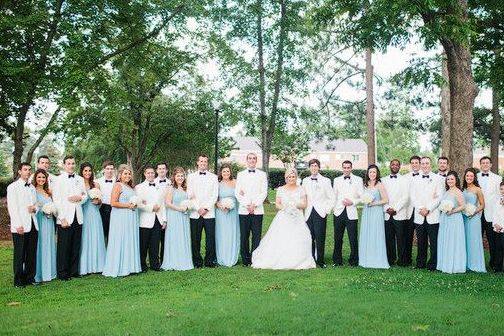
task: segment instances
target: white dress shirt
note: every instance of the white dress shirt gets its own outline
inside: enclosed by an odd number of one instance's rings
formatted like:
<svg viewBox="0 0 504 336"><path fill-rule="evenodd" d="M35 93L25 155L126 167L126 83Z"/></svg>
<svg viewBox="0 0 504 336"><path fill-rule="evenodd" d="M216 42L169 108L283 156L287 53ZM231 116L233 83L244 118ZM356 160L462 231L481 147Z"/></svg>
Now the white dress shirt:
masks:
<svg viewBox="0 0 504 336"><path fill-rule="evenodd" d="M484 196L485 203L485 207L484 211L485 219L490 222L493 217L493 209L495 205L500 199L500 184L502 180L502 177L492 172L488 172L488 176L483 176L482 172L478 172L477 177Z"/></svg>
<svg viewBox="0 0 504 336"><path fill-rule="evenodd" d="M264 208L263 204L267 196L268 190L267 176L265 172L256 168L254 169L246 169L238 173L237 176L235 191L235 195L239 203L238 213L242 215L248 215L247 206L251 204L255 205L254 215L264 215Z"/></svg>
<svg viewBox="0 0 504 336"><path fill-rule="evenodd" d="M441 198L445 191L444 184L445 179L432 172L428 173L420 172L419 178L415 178L411 180L410 191L410 199L414 208L415 208L414 219L414 224L423 224L425 217L420 215L420 209L425 208L430 211L427 217L427 224L439 224L439 212L438 208Z"/></svg>
<svg viewBox="0 0 504 336"><path fill-rule="evenodd" d="M150 182L146 180L142 183L137 185L135 188L136 195L147 202L144 206L139 208L140 220L140 227L145 228L153 228L154 226L156 216L162 226L166 220L166 210L164 205L164 201L165 189L161 187L154 182ZM157 212L153 212L153 207L157 204L160 208Z"/></svg>
<svg viewBox="0 0 504 336"><path fill-rule="evenodd" d="M28 206L37 206L35 186L20 178L7 186L7 205L10 218L10 228L12 233L17 233L17 228L23 227L24 232L30 232L32 219L36 230L38 231L38 224L36 216L36 213L30 213L28 210Z"/></svg>
<svg viewBox="0 0 504 336"><path fill-rule="evenodd" d="M167 177L161 179L158 177L156 177L154 181L156 184L157 185L161 187L166 189L168 187L172 185L171 180Z"/></svg>
<svg viewBox="0 0 504 336"><path fill-rule="evenodd" d="M197 170L196 172L189 174L187 178L187 194L190 199L196 199L199 207L207 209L209 211L202 217L206 219L215 218L215 204L218 198L218 180L216 175L208 171L201 172ZM197 210L190 212L190 219L196 219L200 217Z"/></svg>
<svg viewBox="0 0 504 336"><path fill-rule="evenodd" d="M63 172L56 178L53 194L53 200L58 210L57 223L60 224L65 218L70 226L73 222L76 215L78 224L83 224L83 219L82 204L85 203L88 197L83 178L75 173L72 175L75 177L69 177L69 173ZM67 199L71 196L81 196L82 200L79 202L71 202Z"/></svg>
<svg viewBox="0 0 504 336"><path fill-rule="evenodd" d="M419 178L420 176L420 172L413 172L413 171L404 175L407 181L408 187L408 198L407 213L407 217L408 219L412 217L414 208L413 203L410 197L411 193L411 189L413 181L413 179Z"/></svg>
<svg viewBox="0 0 504 336"><path fill-rule="evenodd" d="M364 192L363 179L351 173L346 180L344 175L334 178L333 188L335 196L334 215L339 217L346 207L348 219L353 220L358 219L357 204L359 203L362 196ZM349 199L353 204L345 207L343 203L343 199Z"/></svg>
<svg viewBox="0 0 504 336"><path fill-rule="evenodd" d="M110 205L111 203L111 196L113 187L114 185L115 179L114 175L111 179L107 179L103 176L98 179L95 181L99 184L102 195L102 203L105 204Z"/></svg>
<svg viewBox="0 0 504 336"><path fill-rule="evenodd" d="M385 216L385 220L390 220L390 215L386 211L391 208L396 211L396 215L394 217L395 220L409 220L411 216L408 217L409 197L409 183L408 178L399 174L392 174L382 178L381 180L387 192L388 198L388 203L384 205Z"/></svg>
<svg viewBox="0 0 504 336"><path fill-rule="evenodd" d="M319 174L312 176L305 177L302 181L302 185L306 191L307 199L307 206L304 212L306 221L314 208L317 214L323 218L325 218L334 205L335 199L335 195L332 188L330 179Z"/></svg>

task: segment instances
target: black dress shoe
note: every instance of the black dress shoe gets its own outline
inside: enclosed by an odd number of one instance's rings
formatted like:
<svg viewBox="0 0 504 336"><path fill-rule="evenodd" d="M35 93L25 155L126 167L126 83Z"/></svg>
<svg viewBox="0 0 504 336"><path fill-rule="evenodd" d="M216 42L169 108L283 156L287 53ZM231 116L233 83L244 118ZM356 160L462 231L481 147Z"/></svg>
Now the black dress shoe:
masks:
<svg viewBox="0 0 504 336"><path fill-rule="evenodd" d="M343 264L341 263L333 263L332 266L335 267L343 266Z"/></svg>
<svg viewBox="0 0 504 336"><path fill-rule="evenodd" d="M323 263L322 264L318 264L316 265L320 268L327 268L327 265Z"/></svg>
<svg viewBox="0 0 504 336"><path fill-rule="evenodd" d="M215 268L216 266L216 265L212 263L210 264L205 264L205 267L210 268Z"/></svg>
<svg viewBox="0 0 504 336"><path fill-rule="evenodd" d="M23 284L15 284L14 287L19 288L25 288L25 285Z"/></svg>

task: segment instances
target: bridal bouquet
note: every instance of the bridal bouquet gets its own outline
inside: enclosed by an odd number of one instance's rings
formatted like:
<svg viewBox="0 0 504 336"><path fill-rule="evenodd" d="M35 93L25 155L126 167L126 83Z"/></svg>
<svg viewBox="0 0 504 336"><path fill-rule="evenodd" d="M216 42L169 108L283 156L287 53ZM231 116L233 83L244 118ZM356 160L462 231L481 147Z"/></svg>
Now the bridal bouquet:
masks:
<svg viewBox="0 0 504 336"><path fill-rule="evenodd" d="M187 200L183 200L180 204L180 206L187 209L187 211L193 211L198 210L199 207L196 199L185 199Z"/></svg>
<svg viewBox="0 0 504 336"><path fill-rule="evenodd" d="M445 213L449 212L450 211L454 208L454 205L452 201L450 200L444 200L440 202L439 210Z"/></svg>
<svg viewBox="0 0 504 336"><path fill-rule="evenodd" d="M368 205L373 202L374 198L371 194L367 193L364 193L361 198L361 202L365 205Z"/></svg>
<svg viewBox="0 0 504 336"><path fill-rule="evenodd" d="M222 199L220 202L223 207L229 210L230 210L234 209L235 205L235 201L230 197L229 197Z"/></svg>
<svg viewBox="0 0 504 336"><path fill-rule="evenodd" d="M90 199L94 200L96 199L101 200L103 195L100 189L94 188L93 188L88 191L88 196L89 194Z"/></svg>
<svg viewBox="0 0 504 336"><path fill-rule="evenodd" d="M292 216L294 216L298 214L300 210L297 207L298 203L292 200L290 200L282 203L282 210L286 212L288 214Z"/></svg>
<svg viewBox="0 0 504 336"><path fill-rule="evenodd" d="M56 205L52 202L47 202L49 203L45 203L42 207L42 212L48 216L53 216L57 214L57 209Z"/></svg>
<svg viewBox="0 0 504 336"><path fill-rule="evenodd" d="M475 214L477 209L475 205L470 203L467 203L465 206L464 212L468 217L473 216Z"/></svg>

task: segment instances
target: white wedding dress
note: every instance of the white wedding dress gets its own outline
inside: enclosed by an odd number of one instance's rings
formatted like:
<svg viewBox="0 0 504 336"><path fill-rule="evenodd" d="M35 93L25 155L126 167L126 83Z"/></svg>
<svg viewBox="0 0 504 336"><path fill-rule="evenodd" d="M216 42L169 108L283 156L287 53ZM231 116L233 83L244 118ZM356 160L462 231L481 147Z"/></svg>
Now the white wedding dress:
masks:
<svg viewBox="0 0 504 336"><path fill-rule="evenodd" d="M282 205L287 206L278 212L274 218L267 232L261 241L259 247L252 253L252 267L262 269L308 269L317 267L312 256L312 245L310 232L305 221L302 211L294 207L301 201L305 194L304 189L299 187L292 191L288 191L284 187L280 187L277 192L277 197L281 199Z"/></svg>

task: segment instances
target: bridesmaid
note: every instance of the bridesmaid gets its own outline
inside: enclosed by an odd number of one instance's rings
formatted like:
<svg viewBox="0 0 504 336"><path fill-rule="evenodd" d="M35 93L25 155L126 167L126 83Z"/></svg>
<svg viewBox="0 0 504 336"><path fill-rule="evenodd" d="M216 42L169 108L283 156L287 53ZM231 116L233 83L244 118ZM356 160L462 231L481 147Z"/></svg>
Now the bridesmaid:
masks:
<svg viewBox="0 0 504 336"><path fill-rule="evenodd" d="M182 205L181 202L188 199L185 172L182 167L175 168L171 179L172 187L167 190L166 201L165 201L167 209L166 217L167 221L167 226L165 234L165 246L163 258L163 262L161 268L165 270L189 270L194 268L192 260L190 230L189 217L186 206Z"/></svg>
<svg viewBox="0 0 504 336"><path fill-rule="evenodd" d="M100 199L92 199L88 197L86 202L82 205L83 215L83 219L82 238L79 271L80 275L95 273L101 273L104 267L106 251L102 221L99 210L101 203ZM96 188L100 190L100 185L94 181L94 174L90 163L84 162L80 168L80 174L84 180L85 186L89 197L89 190Z"/></svg>
<svg viewBox="0 0 504 336"><path fill-rule="evenodd" d="M385 189L380 179L380 172L377 166L373 164L368 167L364 180L365 193L371 196L373 200L368 204L364 205L362 213L358 250L359 256L359 265L366 268L378 268L387 269L390 267L388 261L386 250L384 215L383 205L388 202L388 197Z"/></svg>
<svg viewBox="0 0 504 336"><path fill-rule="evenodd" d="M137 205L130 201L133 196L136 196L133 186L132 177L132 169L123 163L118 169L117 181L114 185L111 196L111 204L112 208L110 222L108 244L103 275L110 277L125 276L134 273L141 273L139 242L139 217L137 209Z"/></svg>
<svg viewBox="0 0 504 336"><path fill-rule="evenodd" d="M466 248L463 216L461 212L465 209L464 195L460 189L460 180L456 172L450 171L447 175L445 182L446 191L441 198L441 204L446 200L450 200L454 205L453 209L447 212L441 212L439 222L440 220L437 247L437 270L447 273L464 273L466 270Z"/></svg>
<svg viewBox="0 0 504 336"><path fill-rule="evenodd" d="M477 171L473 168L467 168L464 175L463 190L464 197L466 204L472 204L476 207L476 211L474 215L468 216L464 213L463 215L465 230L467 257L467 269L476 272L486 272L484 253L481 231L481 214L485 207L485 202L483 194L478 182L477 175Z"/></svg>
<svg viewBox="0 0 504 336"><path fill-rule="evenodd" d="M38 234L38 239L36 263L36 271L35 280L37 283L42 282L46 282L55 279L57 275L56 266L56 250L55 233L54 216L44 214L42 210L42 206L47 203L52 202L51 191L49 188L48 175L46 171L42 169L38 169L34 175L34 179L36 190L37 203L39 207L37 214L37 220L39 229Z"/></svg>
<svg viewBox="0 0 504 336"><path fill-rule="evenodd" d="M235 196L235 188L236 182L233 178L231 169L231 165L225 163L220 168L218 178L219 182L219 198L216 204L216 243L217 261L219 265L230 267L237 263L240 246L240 242L238 206L238 202ZM232 199L234 206L232 209L228 209L220 202L224 199Z"/></svg>

